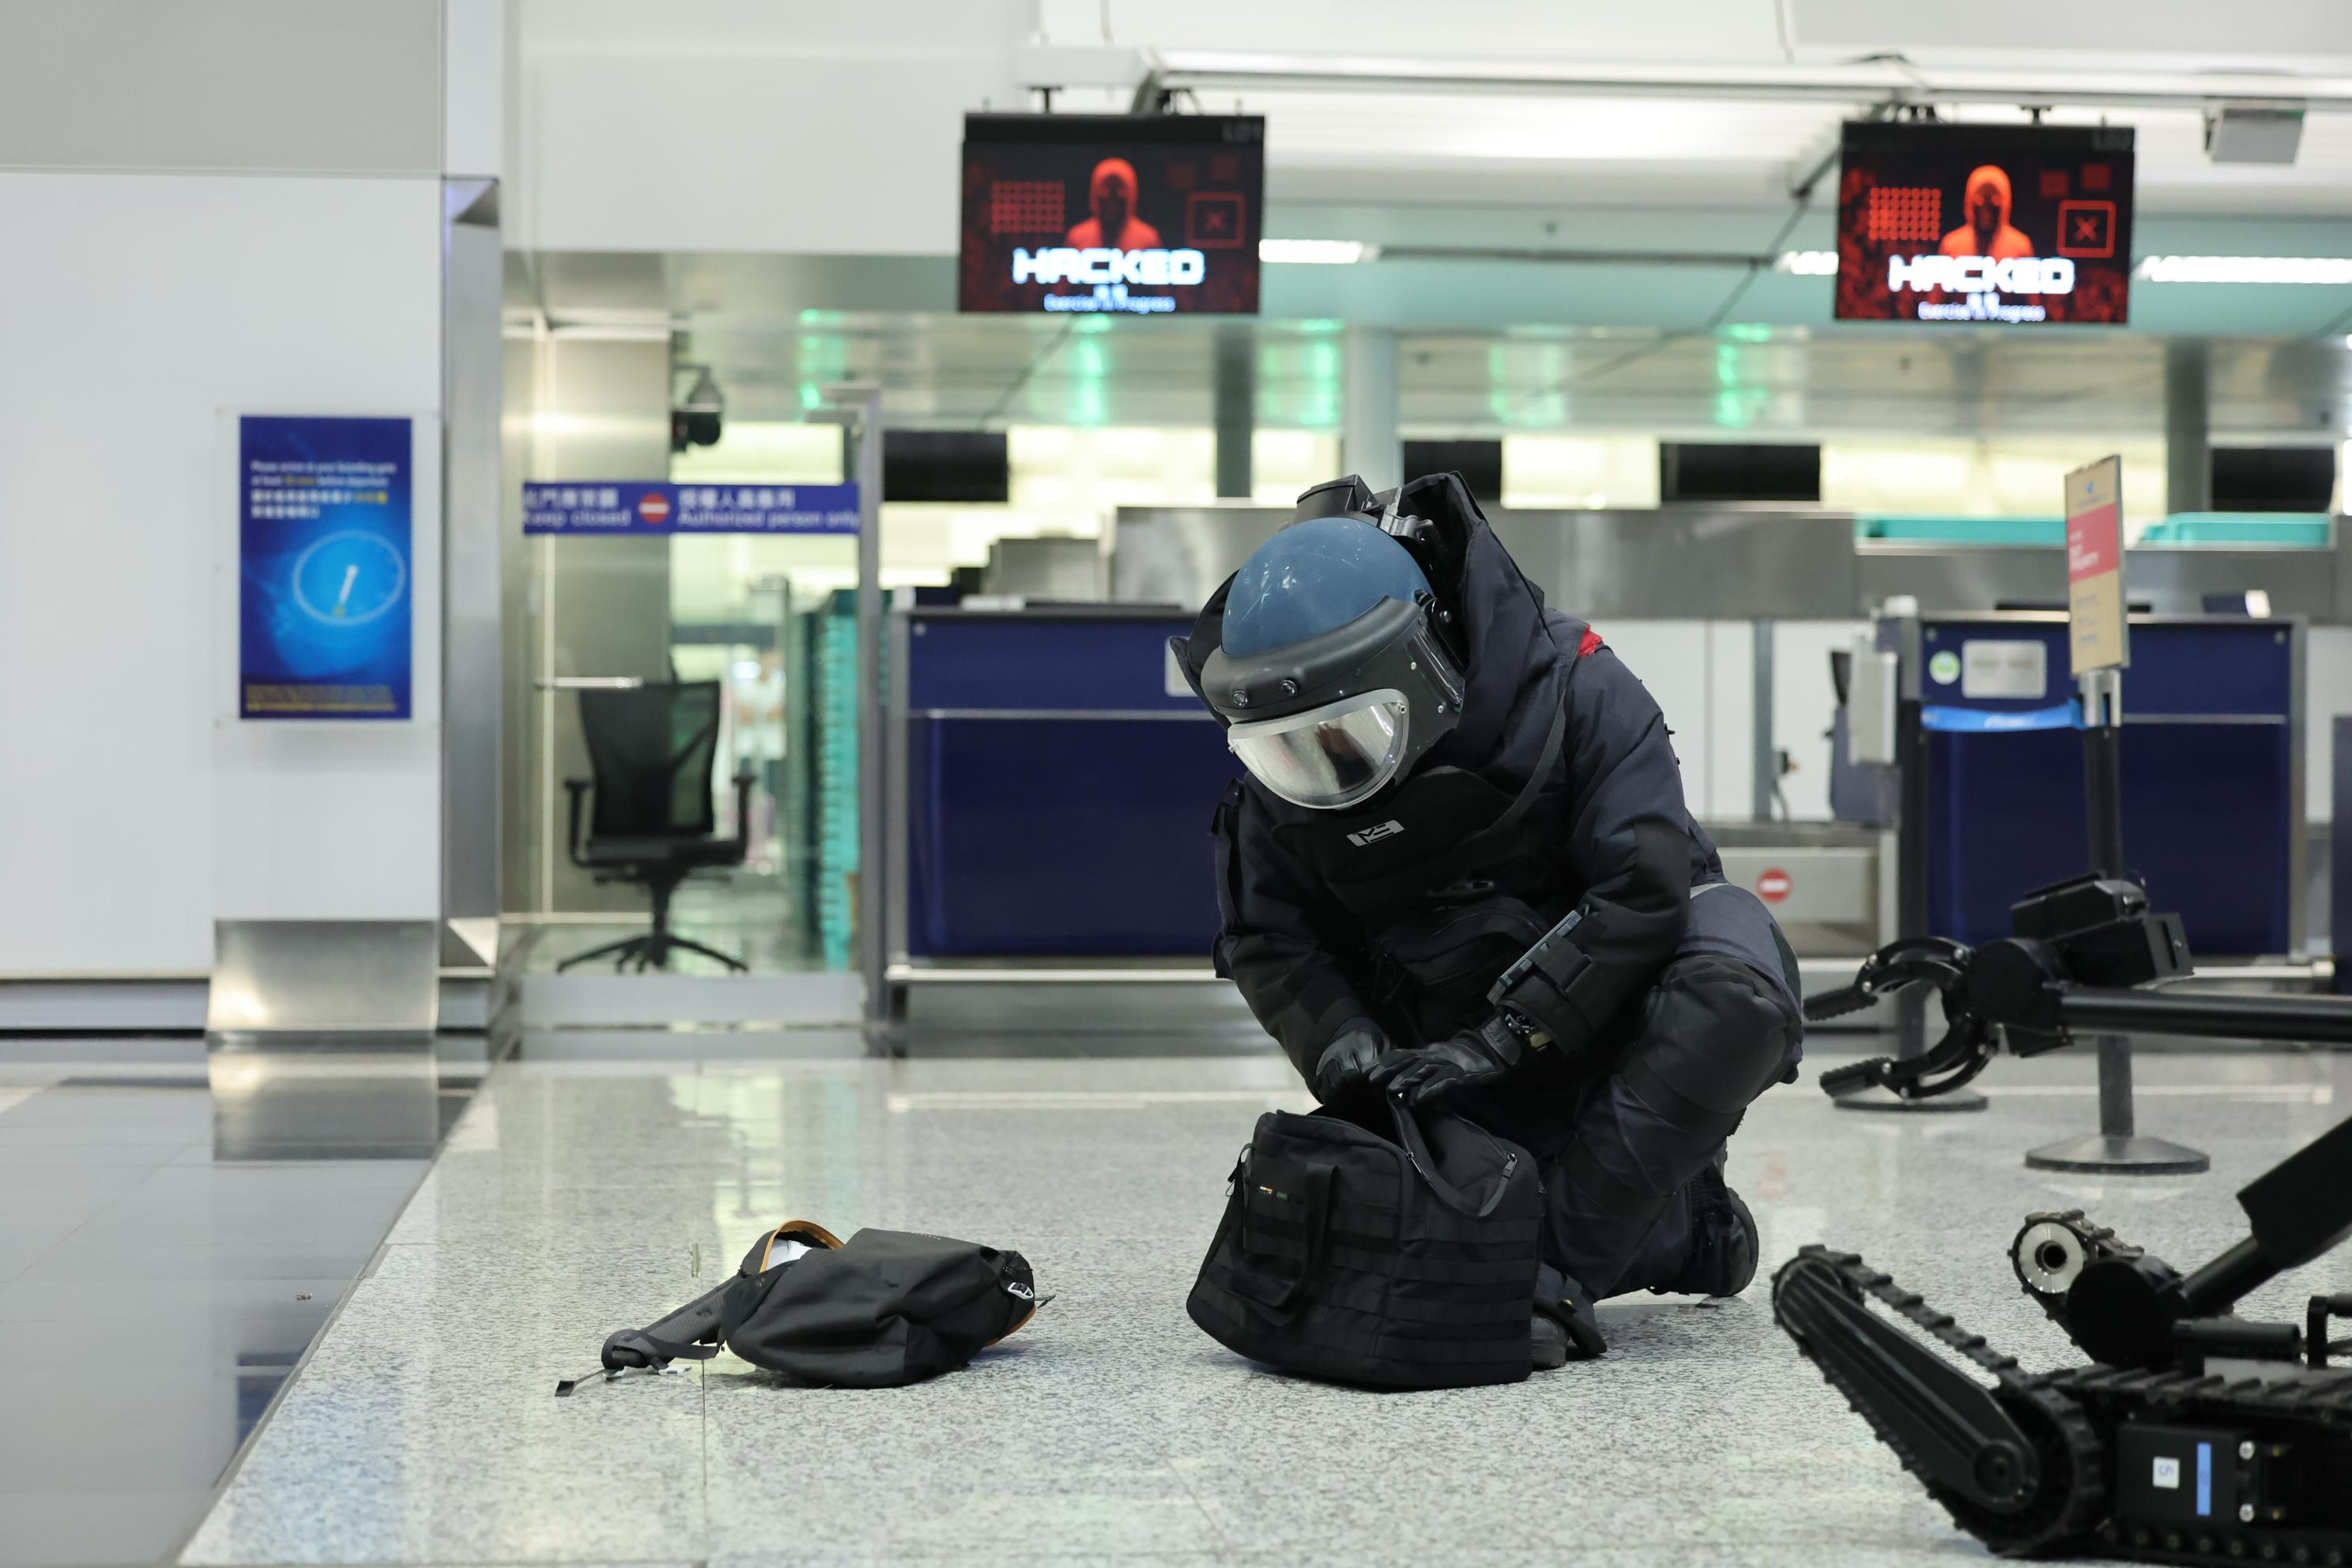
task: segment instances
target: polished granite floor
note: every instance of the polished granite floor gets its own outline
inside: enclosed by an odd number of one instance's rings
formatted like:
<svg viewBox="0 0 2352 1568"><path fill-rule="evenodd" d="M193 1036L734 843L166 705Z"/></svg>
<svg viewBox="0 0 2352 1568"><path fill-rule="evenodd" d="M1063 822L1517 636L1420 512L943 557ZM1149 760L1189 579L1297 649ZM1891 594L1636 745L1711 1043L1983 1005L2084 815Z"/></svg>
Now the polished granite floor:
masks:
<svg viewBox="0 0 2352 1568"><path fill-rule="evenodd" d="M1387 1395L1280 1378L1235 1359L1189 1324L1181 1300L1223 1202L1223 1178L1258 1111L1304 1101L1272 1055L873 1061L838 1055L850 1042L801 1034L698 1059L690 1037L656 1060L532 1037L467 1110L393 1233L184 1552L189 1563L1944 1563L1980 1560L1772 1328L1762 1286L1727 1304L1646 1297L1604 1308L1608 1358L1499 1389ZM2075 1204L2186 1264L2233 1239L2234 1187L2344 1113L2352 1058L2163 1054L2142 1060L2142 1124L2210 1151L2211 1176L2120 1182L2028 1173L2019 1152L2093 1124L2093 1060L2072 1053L1995 1067L1986 1114L1901 1118L1834 1111L1808 1083L1771 1091L1735 1143L1730 1174L1758 1210L1771 1262L1814 1239L1856 1247L2032 1363L2066 1360L2066 1345L2016 1289L2003 1251L2025 1210ZM1023 1249L1055 1299L1031 1328L961 1372L907 1391L783 1389L733 1358L552 1398L555 1380L593 1366L600 1340L706 1290L757 1233L785 1216L942 1231ZM2283 1311L2318 1280L2290 1277L2256 1301Z"/></svg>
<svg viewBox="0 0 2352 1568"><path fill-rule="evenodd" d="M0 1566L151 1563L168 1557L204 1514L224 1470L424 1176L437 1138L480 1076L481 1042L208 1052L202 1039L0 1041L0 1343L8 1347L0 1384Z"/></svg>

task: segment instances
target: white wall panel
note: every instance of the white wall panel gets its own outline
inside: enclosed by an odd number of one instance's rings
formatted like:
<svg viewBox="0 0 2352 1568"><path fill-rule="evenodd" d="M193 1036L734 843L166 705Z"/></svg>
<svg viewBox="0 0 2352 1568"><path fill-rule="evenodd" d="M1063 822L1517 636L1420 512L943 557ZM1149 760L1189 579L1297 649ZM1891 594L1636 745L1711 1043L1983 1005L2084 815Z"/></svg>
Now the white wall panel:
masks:
<svg viewBox="0 0 2352 1568"><path fill-rule="evenodd" d="M1837 700L1828 657L1832 649L1847 647L1855 635L1868 627L1865 621L1781 621L1774 628L1772 719L1776 745L1790 753L1796 769L1782 781L1782 793L1793 820L1826 820L1831 816L1829 796L1831 747L1828 739Z"/></svg>
<svg viewBox="0 0 2352 1568"><path fill-rule="evenodd" d="M2307 627L2305 651L2305 815L2308 821L2324 824L2332 820L2334 776L2333 724L2336 716L2352 712L2352 626L2330 626Z"/></svg>
<svg viewBox="0 0 2352 1568"><path fill-rule="evenodd" d="M434 919L440 915L440 826L442 598L440 447L437 410L362 406L280 409L263 405L245 409L256 413L310 412L412 416L412 719L406 721L241 721L237 717L238 525L235 503L236 422L232 413L219 416L215 454L213 670L215 879L212 911L217 919Z"/></svg>
<svg viewBox="0 0 2352 1568"><path fill-rule="evenodd" d="M432 916L437 913L437 735L423 721L353 738L344 723L221 741L216 638L235 636L218 622L214 574L220 513L220 413L438 411L440 187L437 179L310 179L0 173L0 857L9 893L0 903L0 973L209 969L216 912ZM438 590L420 572L419 686L438 642ZM438 490L435 476L419 468L419 493Z"/></svg>
<svg viewBox="0 0 2352 1568"><path fill-rule="evenodd" d="M1802 58L1843 58L1854 50L1927 51L1935 60L2032 58L2043 64L2052 54L2075 53L2104 67L2116 60L2178 65L2164 56L2188 56L2206 68L2223 68L2258 56L2321 57L2352 54L2352 10L2338 0L2245 0L2222 9L2205 0L2139 0L2131 8L2127 36L2118 36L2116 12L2097 5L2053 6L2037 0L1977 0L1968 6L1889 5L1883 0L1787 0L1791 42Z"/></svg>
<svg viewBox="0 0 2352 1568"><path fill-rule="evenodd" d="M1013 0L930 0L884 6L817 7L735 4L729 0L672 5L565 2L525 5L521 37L520 212L509 214L509 244L543 249L776 251L818 254L950 255L956 247L961 200L959 151L965 111L1033 107L1013 75L1013 48L1029 29L1028 7Z"/></svg>
<svg viewBox="0 0 2352 1568"><path fill-rule="evenodd" d="M1611 620L1596 628L1623 663L1642 681L1664 715L1680 765L1686 805L1694 815L1704 817L1717 811L1710 784L1715 744L1707 623L1696 620ZM1744 797L1737 808L1745 815Z"/></svg>
<svg viewBox="0 0 2352 1568"><path fill-rule="evenodd" d="M504 157L504 99L509 80L506 60L509 26L509 6L501 0L444 0L441 171L450 174L496 178L501 173Z"/></svg>
<svg viewBox="0 0 2352 1568"><path fill-rule="evenodd" d="M1755 761L1755 633L1753 622L1724 620L1706 623L1708 711L1708 816L1720 820L1745 820L1753 816Z"/></svg>
<svg viewBox="0 0 2352 1568"><path fill-rule="evenodd" d="M395 174L439 172L442 142L442 0L203 0L197 4L160 4L153 0L15 0L0 5L0 166ZM451 0L460 7L496 0Z"/></svg>

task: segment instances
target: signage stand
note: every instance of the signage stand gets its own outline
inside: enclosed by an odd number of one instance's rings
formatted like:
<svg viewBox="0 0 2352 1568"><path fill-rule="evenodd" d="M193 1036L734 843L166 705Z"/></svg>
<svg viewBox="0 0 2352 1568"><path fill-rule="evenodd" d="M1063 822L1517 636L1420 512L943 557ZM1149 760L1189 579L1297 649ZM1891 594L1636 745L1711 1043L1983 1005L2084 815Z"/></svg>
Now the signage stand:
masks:
<svg viewBox="0 0 2352 1568"><path fill-rule="evenodd" d="M2123 668L2128 662L2127 626L2123 585L2118 458L2108 458L2066 476L2072 658L2079 690L2084 749L2087 817L2093 868L2105 878L2127 876L2123 840L2119 757ZM2136 1134L2131 1040L2124 1035L2098 1036L2100 1132L2028 1151L2025 1164L2040 1170L2127 1174L2194 1174L2210 1168L2207 1154L2169 1141Z"/></svg>
<svg viewBox="0 0 2352 1568"><path fill-rule="evenodd" d="M1929 921L1927 889L1929 782L1927 755L1930 739L1924 719L1922 626L1916 599L1891 599L1877 624L1878 649L1896 655L1899 687L1895 710L1895 763L1899 787L1896 830L1896 940L1927 935ZM1968 1088L1927 1098L1906 1098L1878 1087L1839 1098L1833 1102L1842 1110L1924 1114L1981 1111L1989 1105L1985 1095ZM1899 1060L1916 1059L1928 1051L1926 1012L1930 986L1908 986L1895 995L1897 1044L1894 1055Z"/></svg>

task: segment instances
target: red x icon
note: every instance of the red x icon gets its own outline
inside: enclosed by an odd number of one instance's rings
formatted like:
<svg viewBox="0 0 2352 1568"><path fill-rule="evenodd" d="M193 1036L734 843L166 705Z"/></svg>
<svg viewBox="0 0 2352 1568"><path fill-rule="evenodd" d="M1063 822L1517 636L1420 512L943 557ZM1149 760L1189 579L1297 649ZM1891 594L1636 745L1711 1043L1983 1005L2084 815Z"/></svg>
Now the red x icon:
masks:
<svg viewBox="0 0 2352 1568"><path fill-rule="evenodd" d="M2115 256L2116 207L2113 200L2074 199L2060 203L2058 212L2058 256L2078 258L2107 258Z"/></svg>

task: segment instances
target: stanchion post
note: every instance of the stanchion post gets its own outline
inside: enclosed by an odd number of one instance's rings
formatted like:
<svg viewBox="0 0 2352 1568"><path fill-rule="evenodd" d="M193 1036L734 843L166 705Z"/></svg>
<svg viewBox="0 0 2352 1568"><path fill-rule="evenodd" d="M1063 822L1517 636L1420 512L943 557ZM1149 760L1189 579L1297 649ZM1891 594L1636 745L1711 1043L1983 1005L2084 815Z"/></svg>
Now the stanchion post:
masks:
<svg viewBox="0 0 2352 1568"><path fill-rule="evenodd" d="M2123 668L2127 658L2127 629L2123 590L2118 460L2107 459L2067 475L2071 641L2083 725L2088 841L2094 868L2104 877L2128 876L2123 836L2120 759ZM2100 1132L2030 1150L2024 1159L2030 1168L2100 1173L2181 1174L2206 1172L2210 1159L2198 1150L2136 1133L2131 1041L2126 1035L2097 1036Z"/></svg>

